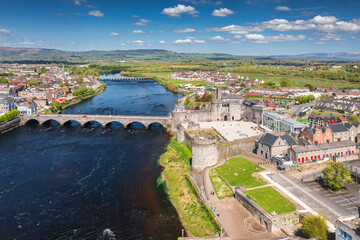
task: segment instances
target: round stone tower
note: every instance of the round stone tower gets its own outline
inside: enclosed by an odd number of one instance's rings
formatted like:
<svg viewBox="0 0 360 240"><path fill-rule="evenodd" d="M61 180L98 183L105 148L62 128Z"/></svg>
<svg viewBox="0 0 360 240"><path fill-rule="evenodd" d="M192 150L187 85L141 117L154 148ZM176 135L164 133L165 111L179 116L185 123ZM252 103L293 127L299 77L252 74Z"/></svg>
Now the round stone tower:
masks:
<svg viewBox="0 0 360 240"><path fill-rule="evenodd" d="M216 143L217 139L213 136L206 135L202 136L197 136L192 139L191 143L192 159L192 163L191 165L192 171L201 171L205 169L207 167L212 166L216 164L218 160L218 151Z"/></svg>

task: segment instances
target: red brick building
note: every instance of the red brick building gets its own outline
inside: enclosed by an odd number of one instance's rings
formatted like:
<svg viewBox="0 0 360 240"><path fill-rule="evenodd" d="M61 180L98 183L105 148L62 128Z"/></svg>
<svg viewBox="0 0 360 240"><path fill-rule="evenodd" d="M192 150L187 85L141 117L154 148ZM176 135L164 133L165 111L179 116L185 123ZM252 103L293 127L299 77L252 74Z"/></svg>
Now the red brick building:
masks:
<svg viewBox="0 0 360 240"><path fill-rule="evenodd" d="M333 133L331 129L329 127L325 126L320 126L322 127L312 127L314 128L307 127L303 129L300 133L300 137L303 137L307 139L312 143L310 144L317 144L328 143L333 142Z"/></svg>

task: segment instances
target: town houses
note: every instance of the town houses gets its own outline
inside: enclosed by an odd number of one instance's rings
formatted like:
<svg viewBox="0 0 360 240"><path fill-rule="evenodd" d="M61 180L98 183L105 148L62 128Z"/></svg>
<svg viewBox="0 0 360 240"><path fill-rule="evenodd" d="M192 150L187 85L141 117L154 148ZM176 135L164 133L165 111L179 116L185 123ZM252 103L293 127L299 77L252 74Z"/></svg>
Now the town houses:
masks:
<svg viewBox="0 0 360 240"><path fill-rule="evenodd" d="M10 64L4 63L0 65L0 73L2 76L2 83L0 83L0 93L2 97L0 102L0 115L4 114L14 108L17 108L21 114L31 114L49 109L54 101L58 101L63 103L74 98L71 93L77 89L90 87L96 90L101 87L101 83L93 76L80 77L72 75L64 69L64 67L54 64Z"/></svg>
<svg viewBox="0 0 360 240"><path fill-rule="evenodd" d="M360 126L359 122L348 122L346 123L337 123L324 126L320 126L316 124L311 127L305 127L298 133L289 131L277 132L265 132L256 142L256 153L264 159L268 161L276 162L277 164L284 165L299 164L315 162L327 160L335 158L338 161L345 161L357 159L357 154L356 145L359 141L360 133Z"/></svg>

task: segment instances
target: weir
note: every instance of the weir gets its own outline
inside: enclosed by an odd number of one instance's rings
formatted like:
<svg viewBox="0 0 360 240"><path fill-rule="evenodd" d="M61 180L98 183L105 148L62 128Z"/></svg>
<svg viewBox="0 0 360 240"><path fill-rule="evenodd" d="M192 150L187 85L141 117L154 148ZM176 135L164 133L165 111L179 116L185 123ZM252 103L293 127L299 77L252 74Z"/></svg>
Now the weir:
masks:
<svg viewBox="0 0 360 240"><path fill-rule="evenodd" d="M67 122L72 121L76 121L83 125L89 122L94 121L98 122L104 127L108 124L112 122L116 122L120 123L125 127L132 123L137 122L143 124L147 128L152 124L156 123L160 124L165 128L167 128L168 124L171 124L171 118L168 116L133 116L111 115L87 115L65 114L43 114L39 115L27 115L21 116L21 124L24 125L31 120L36 120L41 125L49 120L53 120L59 122L61 126Z"/></svg>

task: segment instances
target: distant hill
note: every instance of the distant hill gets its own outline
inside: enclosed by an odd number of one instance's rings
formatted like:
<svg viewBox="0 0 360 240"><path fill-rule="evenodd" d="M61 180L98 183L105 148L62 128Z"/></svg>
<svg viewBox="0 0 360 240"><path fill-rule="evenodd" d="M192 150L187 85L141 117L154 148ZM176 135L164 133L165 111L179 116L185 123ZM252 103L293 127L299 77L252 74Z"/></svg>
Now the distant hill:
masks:
<svg viewBox="0 0 360 240"><path fill-rule="evenodd" d="M295 58L310 59L314 59L333 60L360 60L360 52L353 53L349 52L337 52L335 53L311 53L295 55L275 55L270 57L272 57L285 58Z"/></svg>
<svg viewBox="0 0 360 240"><path fill-rule="evenodd" d="M170 61L174 62L216 60L220 61L233 60L257 60L266 61L279 60L286 61L286 59L307 59L330 60L360 60L360 53L348 53L344 52L332 53L312 53L296 55L255 56L242 56L218 53L207 54L191 53L179 53L171 51L159 49L148 49L126 50L98 51L65 51L53 49L31 48L22 48L0 47L0 61L21 61L25 63L28 61L51 62L84 63L82 62L97 62L109 60L119 61L123 60L130 61Z"/></svg>
<svg viewBox="0 0 360 240"><path fill-rule="evenodd" d="M56 61L79 62L89 61L110 60L135 60L142 61L140 60L151 61L176 61L199 60L237 60L242 57L228 54L197 54L179 53L171 51L158 49L149 49L127 50L99 51L64 51L52 49L28 48L16 48L0 47L0 61L27 60L43 60Z"/></svg>

